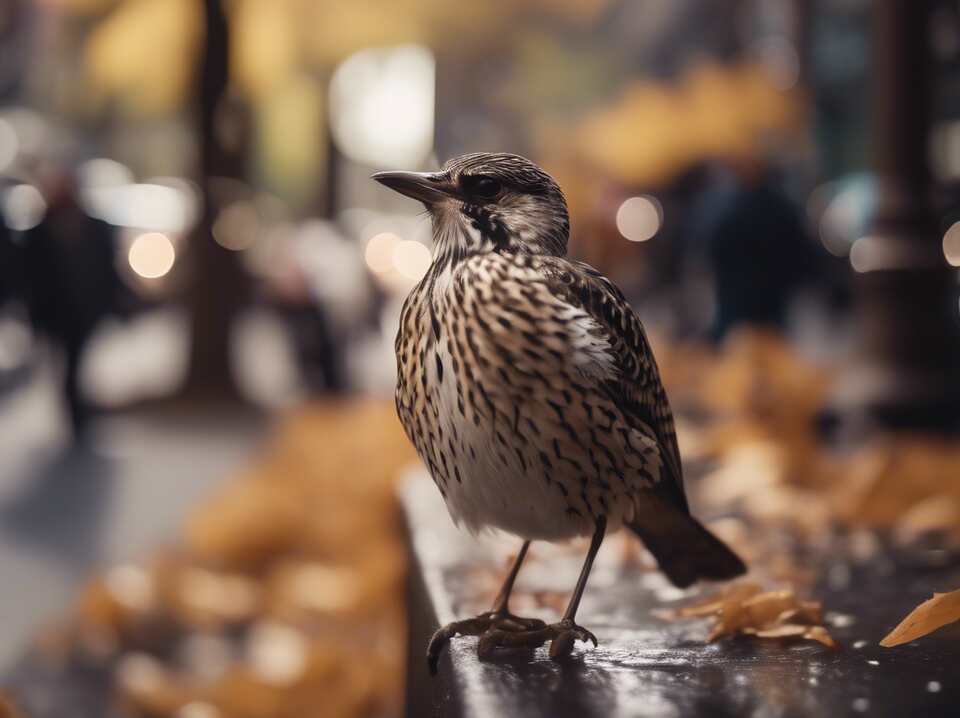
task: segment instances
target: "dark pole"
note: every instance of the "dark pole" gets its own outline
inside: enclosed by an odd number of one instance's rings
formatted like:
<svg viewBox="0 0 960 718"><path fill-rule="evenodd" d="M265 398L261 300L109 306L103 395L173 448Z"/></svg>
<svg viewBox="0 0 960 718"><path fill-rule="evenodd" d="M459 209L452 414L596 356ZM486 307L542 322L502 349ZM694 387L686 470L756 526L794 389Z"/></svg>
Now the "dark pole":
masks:
<svg viewBox="0 0 960 718"><path fill-rule="evenodd" d="M867 236L855 243L851 258L856 269L857 315L861 335L857 360L841 392L854 407L885 426L905 428L955 428L960 414L960 341L956 271L950 269L942 254L942 234L931 206L932 181L928 165L928 138L932 105L931 88L933 73L930 36L931 3L914 0L873 0L873 92L872 121L874 166L879 192L877 212Z"/></svg>
<svg viewBox="0 0 960 718"><path fill-rule="evenodd" d="M202 215L191 239L192 272L188 300L191 317L191 342L190 363L185 391L189 398L229 400L240 396L230 370L230 333L234 319L245 298L247 281L235 253L220 246L213 239L212 228L217 208L211 189L211 177L231 175L236 169L236 159L218 136L216 121L225 110L225 97L228 82L229 30L221 0L202 0L206 22L206 40L201 62L196 103L200 151L199 183L202 191Z"/></svg>

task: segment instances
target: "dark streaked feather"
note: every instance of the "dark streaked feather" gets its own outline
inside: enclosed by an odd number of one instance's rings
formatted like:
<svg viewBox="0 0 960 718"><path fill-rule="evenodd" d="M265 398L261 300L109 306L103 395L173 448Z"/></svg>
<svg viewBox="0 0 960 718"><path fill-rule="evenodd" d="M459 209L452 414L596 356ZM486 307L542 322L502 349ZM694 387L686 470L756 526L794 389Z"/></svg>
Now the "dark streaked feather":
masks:
<svg viewBox="0 0 960 718"><path fill-rule="evenodd" d="M651 501L638 504L638 514L627 526L639 536L656 560L660 568L677 587L686 588L698 579L727 580L746 573L746 566L737 555L692 516L667 502Z"/></svg>
<svg viewBox="0 0 960 718"><path fill-rule="evenodd" d="M635 421L640 429L649 426L658 442L672 485L658 487L674 504L688 513L688 507L684 492L682 467L672 413L653 353L640 320L619 289L595 269L587 264L558 258L552 264L558 283L569 301L585 310L593 319L605 329L615 358L618 374L610 378L604 389L628 419Z"/></svg>

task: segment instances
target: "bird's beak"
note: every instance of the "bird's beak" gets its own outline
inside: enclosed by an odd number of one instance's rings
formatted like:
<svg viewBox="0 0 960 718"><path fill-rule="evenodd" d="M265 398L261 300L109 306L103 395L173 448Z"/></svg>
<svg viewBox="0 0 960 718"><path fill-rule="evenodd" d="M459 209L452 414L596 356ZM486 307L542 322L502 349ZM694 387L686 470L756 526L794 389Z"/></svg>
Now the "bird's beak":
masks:
<svg viewBox="0 0 960 718"><path fill-rule="evenodd" d="M460 196L457 189L442 173L427 173L404 171L384 171L371 175L373 179L401 194L419 200L428 206L447 198Z"/></svg>

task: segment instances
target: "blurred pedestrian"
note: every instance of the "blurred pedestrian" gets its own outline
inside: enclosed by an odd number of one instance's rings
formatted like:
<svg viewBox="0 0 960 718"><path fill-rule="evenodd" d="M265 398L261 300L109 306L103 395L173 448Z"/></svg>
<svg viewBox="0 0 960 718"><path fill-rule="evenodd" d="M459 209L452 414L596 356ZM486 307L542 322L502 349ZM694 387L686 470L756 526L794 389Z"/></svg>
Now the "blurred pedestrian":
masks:
<svg viewBox="0 0 960 718"><path fill-rule="evenodd" d="M713 201L706 204L710 212L700 224L707 262L713 276L715 292L715 313L710 335L719 342L733 327L744 324L784 329L790 304L804 283L815 277L822 253L807 233L802 212L780 187L771 169L759 161L743 159L730 163L733 181L720 189Z"/></svg>
<svg viewBox="0 0 960 718"><path fill-rule="evenodd" d="M113 231L109 225L86 214L78 202L73 175L59 172L46 187L48 209L40 223L27 232L21 243L26 302L34 328L60 350L64 361L62 392L74 438L81 441L88 427L91 409L80 388L80 369L84 351L99 321L116 307L121 283L116 267Z"/></svg>
<svg viewBox="0 0 960 718"><path fill-rule="evenodd" d="M278 247L278 252L272 263L270 273L263 277L263 286L266 302L282 319L289 332L301 380L309 393L313 395L341 393L348 387L344 364L344 348L342 338L337 336L334 325L324 304L311 294L309 279L291 247Z"/></svg>

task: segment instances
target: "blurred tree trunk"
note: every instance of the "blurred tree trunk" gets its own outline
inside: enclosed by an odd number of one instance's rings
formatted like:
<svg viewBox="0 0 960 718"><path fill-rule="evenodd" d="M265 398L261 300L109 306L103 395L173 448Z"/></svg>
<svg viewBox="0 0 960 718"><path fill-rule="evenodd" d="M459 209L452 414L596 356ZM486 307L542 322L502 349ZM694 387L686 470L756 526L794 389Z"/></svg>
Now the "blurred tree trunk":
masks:
<svg viewBox="0 0 960 718"><path fill-rule="evenodd" d="M229 75L229 29L221 0L197 0L203 3L206 23L206 39L200 66L196 104L200 163L198 180L202 194L202 215L191 239L192 274L188 297L191 320L191 342L190 361L185 391L189 398L220 400L238 399L240 395L231 370L230 351L230 336L235 317L246 300L249 282L240 265L237 254L222 247L213 240L212 229L218 207L211 187L211 178L232 176L242 172L242 161L238 161L236 148L226 148L219 127L225 119L227 90Z"/></svg>
<svg viewBox="0 0 960 718"><path fill-rule="evenodd" d="M846 399L879 423L895 427L955 428L960 414L960 317L958 313L956 272L947 265L942 252L942 233L931 205L932 180L928 165L928 138L932 106L931 3L908 0L873 0L873 89L872 120L874 169L878 179L878 207L868 236L860 239L854 247L855 263L863 271L856 278L858 322L861 333L857 365L847 378Z"/></svg>

